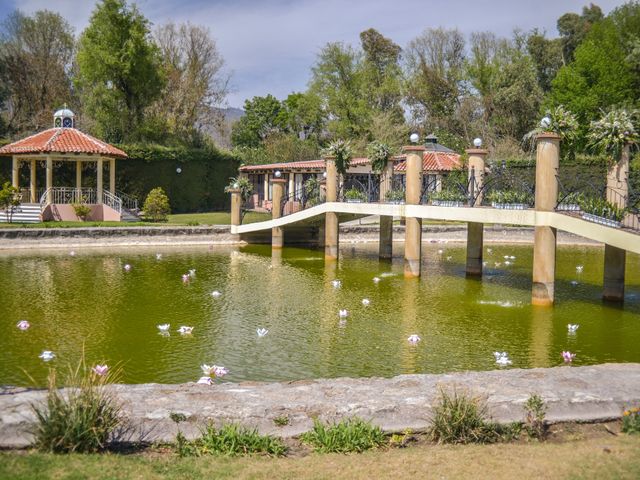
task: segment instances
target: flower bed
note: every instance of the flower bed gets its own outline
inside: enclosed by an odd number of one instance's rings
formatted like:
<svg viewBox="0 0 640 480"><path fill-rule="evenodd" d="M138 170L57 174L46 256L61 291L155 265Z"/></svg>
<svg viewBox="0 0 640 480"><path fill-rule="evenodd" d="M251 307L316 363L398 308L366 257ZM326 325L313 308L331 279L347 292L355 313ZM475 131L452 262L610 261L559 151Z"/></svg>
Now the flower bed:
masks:
<svg viewBox="0 0 640 480"><path fill-rule="evenodd" d="M451 207L461 207L465 206L465 202L454 200L434 200L436 199L432 200L432 206Z"/></svg>
<svg viewBox="0 0 640 480"><path fill-rule="evenodd" d="M611 219L603 217L589 213L583 213L582 216L583 219L599 224L615 228L621 228L622 224L621 222Z"/></svg>
<svg viewBox="0 0 640 480"><path fill-rule="evenodd" d="M559 203L556 209L558 211L581 211L581 209L580 205L573 203Z"/></svg>
<svg viewBox="0 0 640 480"><path fill-rule="evenodd" d="M491 206L494 208L500 209L513 210L524 210L529 208L529 205L524 203L502 203L492 202Z"/></svg>

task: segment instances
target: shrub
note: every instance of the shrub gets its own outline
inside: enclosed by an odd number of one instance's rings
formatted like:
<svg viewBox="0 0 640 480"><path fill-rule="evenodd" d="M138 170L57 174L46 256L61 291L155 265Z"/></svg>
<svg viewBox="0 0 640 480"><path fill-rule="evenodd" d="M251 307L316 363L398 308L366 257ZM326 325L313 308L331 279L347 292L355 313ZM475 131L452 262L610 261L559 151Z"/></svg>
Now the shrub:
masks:
<svg viewBox="0 0 640 480"><path fill-rule="evenodd" d="M339 453L362 452L366 450L379 447L385 442L385 436L381 429L362 419L356 417L329 425L325 425L316 419L312 430L305 433L301 436L302 441L313 446L316 452L325 453Z"/></svg>
<svg viewBox="0 0 640 480"><path fill-rule="evenodd" d="M629 434L640 434L640 408L636 407L627 410L623 412L622 427L622 432Z"/></svg>
<svg viewBox="0 0 640 480"><path fill-rule="evenodd" d="M87 204L81 203L73 203L72 206L77 217L81 219L83 221L85 221L87 216L91 213L91 206L90 208Z"/></svg>
<svg viewBox="0 0 640 480"><path fill-rule="evenodd" d="M254 429L248 429L237 424L231 424L223 425L220 429L216 429L214 425L210 424L201 431L201 437L189 442L180 432L176 437L176 451L181 456L201 456L206 454L232 456L258 454L273 456L283 456L286 452L286 447L280 439L267 435L261 435Z"/></svg>
<svg viewBox="0 0 640 480"><path fill-rule="evenodd" d="M581 209L586 213L587 213L619 222L625 217L626 210L619 207L603 199L597 198L583 198L580 204Z"/></svg>
<svg viewBox="0 0 640 480"><path fill-rule="evenodd" d="M501 204L532 204L530 196L527 192L520 192L512 190L493 190L488 193L487 198L489 202Z"/></svg>
<svg viewBox="0 0 640 480"><path fill-rule="evenodd" d="M345 198L351 200L360 200L362 201L366 200L366 194L363 192L355 188L351 188L345 192Z"/></svg>
<svg viewBox="0 0 640 480"><path fill-rule="evenodd" d="M156 187L150 191L144 202L143 210L145 219L157 222L167 220L167 216L170 212L170 207L169 200L163 189L160 187Z"/></svg>
<svg viewBox="0 0 640 480"><path fill-rule="evenodd" d="M118 428L124 426L120 405L105 386L119 377L119 371L110 372L103 376L98 375L86 369L83 359L76 368L70 368L66 383L67 389L58 391L55 368L50 371L48 379L48 391L45 405L31 405L36 417L36 422L33 429L35 447L41 451L55 453L88 453L103 450L107 442Z"/></svg>
<svg viewBox="0 0 640 480"><path fill-rule="evenodd" d="M451 189L447 189L437 192L433 192L429 195L431 200L443 201L466 202L467 200L467 196L461 192L456 190Z"/></svg>
<svg viewBox="0 0 640 480"><path fill-rule="evenodd" d="M430 434L433 440L439 443L464 444L471 443L493 443L512 436L518 432L516 426L503 426L488 421L487 407L485 403L478 398L472 398L462 393L455 391L451 394L441 390L439 399L433 409L431 420Z"/></svg>
<svg viewBox="0 0 640 480"><path fill-rule="evenodd" d="M0 190L0 209L5 210L6 218L7 222L11 224L14 211L20 205L21 201L21 195L18 189L9 182L5 182Z"/></svg>
<svg viewBox="0 0 640 480"><path fill-rule="evenodd" d="M274 418L273 421L276 426L283 427L289 424L290 422L289 417L285 415L281 415L279 416Z"/></svg>
<svg viewBox="0 0 640 480"><path fill-rule="evenodd" d="M394 189L387 191L385 195L385 199L386 201L395 202L404 201L405 197L405 191L401 189Z"/></svg>
<svg viewBox="0 0 640 480"><path fill-rule="evenodd" d="M239 189L242 202L244 204L248 201L253 191L253 185L248 178L244 177L233 177L230 179L230 183L225 189L226 194L233 189Z"/></svg>
<svg viewBox="0 0 640 480"><path fill-rule="evenodd" d="M546 407L542 398L536 394L532 394L527 400L524 406L525 412L525 427L530 437L542 440L545 438L547 431L547 426L545 421L546 411Z"/></svg>

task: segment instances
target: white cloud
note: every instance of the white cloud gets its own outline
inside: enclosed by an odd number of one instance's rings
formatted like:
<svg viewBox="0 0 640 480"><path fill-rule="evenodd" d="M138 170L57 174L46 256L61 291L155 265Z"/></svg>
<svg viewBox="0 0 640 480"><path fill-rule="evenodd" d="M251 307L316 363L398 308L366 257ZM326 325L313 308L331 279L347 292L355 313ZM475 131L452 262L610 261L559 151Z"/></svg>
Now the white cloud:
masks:
<svg viewBox="0 0 640 480"><path fill-rule="evenodd" d="M500 35L510 35L515 26L525 30L537 27L546 30L552 36L556 35L555 22L560 15L568 11L580 12L588 0L540 0L536 2L525 0L496 0L489 2L458 0L398 0L394 1L354 0L347 2L339 0L274 0L268 1L246 0L227 1L185 0L138 0L139 9L154 23L159 24L171 20L178 22L187 21L208 26L216 39L229 69L233 74L232 82L235 89L228 102L234 106L241 106L245 98L270 93L282 98L292 91L305 89L309 78L310 68L323 45L332 41L343 41L357 45L359 32L372 27L402 46L426 28L441 26L460 29L465 34L481 30L489 30ZM20 8L28 13L44 8L60 12L80 32L86 25L94 5L92 1L48 0L19 0ZM598 4L607 12L623 2L611 0L599 0Z"/></svg>

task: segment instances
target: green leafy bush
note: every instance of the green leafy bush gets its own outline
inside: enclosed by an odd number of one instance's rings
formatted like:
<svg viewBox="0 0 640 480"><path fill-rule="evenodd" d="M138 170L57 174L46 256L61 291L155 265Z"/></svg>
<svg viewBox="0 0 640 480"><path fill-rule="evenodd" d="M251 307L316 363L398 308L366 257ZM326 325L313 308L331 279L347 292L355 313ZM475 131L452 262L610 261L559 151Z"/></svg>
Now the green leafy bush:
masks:
<svg viewBox="0 0 640 480"><path fill-rule="evenodd" d="M527 400L524 406L525 412L525 428L530 437L542 440L546 437L547 427L545 419L546 415L546 407L542 398L536 394L532 394Z"/></svg>
<svg viewBox="0 0 640 480"><path fill-rule="evenodd" d="M21 196L19 190L15 186L14 188L10 182L5 182L0 190L0 209L5 210L6 218L7 222L11 224L13 215L15 208L19 206L21 202Z"/></svg>
<svg viewBox="0 0 640 480"><path fill-rule="evenodd" d="M440 390L440 397L433 409L431 420L430 434L433 440L439 443L463 444L472 443L493 443L514 435L517 430L514 426L503 426L489 421L486 403L477 398L473 398L454 390L451 394Z"/></svg>
<svg viewBox="0 0 640 480"><path fill-rule="evenodd" d="M216 455L233 456L259 454L273 456L283 456L286 452L286 447L280 439L266 435L261 435L254 429L248 429L237 424L227 424L218 429L210 424L201 431L200 437L192 441L187 440L180 432L176 439L176 451L181 456L189 456Z"/></svg>
<svg viewBox="0 0 640 480"><path fill-rule="evenodd" d="M442 201L465 202L467 201L467 196L458 190L450 189L444 189L438 192L432 192L429 196L431 200Z"/></svg>
<svg viewBox="0 0 640 480"><path fill-rule="evenodd" d="M624 411L622 419L622 432L630 434L640 434L640 408L636 407Z"/></svg>
<svg viewBox="0 0 640 480"><path fill-rule="evenodd" d="M305 433L301 436L302 441L313 446L316 452L325 453L341 453L360 452L381 446L385 441L385 436L381 429L362 419L356 417L329 425L325 425L316 419L312 430Z"/></svg>
<svg viewBox="0 0 640 480"><path fill-rule="evenodd" d="M400 189L394 189L387 191L385 195L385 200L391 202L397 202L404 201L405 199L405 191Z"/></svg>
<svg viewBox="0 0 640 480"><path fill-rule="evenodd" d="M171 211L168 197L167 196L161 187L157 187L151 190L145 200L143 208L145 220L150 220L154 222L166 221L168 215Z"/></svg>
<svg viewBox="0 0 640 480"><path fill-rule="evenodd" d="M91 213L91 207L86 204L82 203L73 203L72 206L77 217L81 219L83 221L85 221L87 216Z"/></svg>
<svg viewBox="0 0 640 480"><path fill-rule="evenodd" d="M586 213L594 215L619 222L625 217L626 209L621 208L603 199L597 198L583 198L580 204L581 209Z"/></svg>
<svg viewBox="0 0 640 480"><path fill-rule="evenodd" d="M37 419L33 429L35 447L41 451L55 453L88 453L103 450L107 442L124 422L121 413L121 406L110 392L105 388L107 384L112 383L119 377L119 370L111 371L104 375L99 375L86 368L83 360L74 368L70 368L65 383L66 388L64 392L58 389L55 368L49 372L47 400L44 405L31 405Z"/></svg>
<svg viewBox="0 0 640 480"><path fill-rule="evenodd" d="M225 188L226 193L233 189L240 189L240 193L243 204L249 199L253 191L253 185L248 178L244 177L232 177L229 184Z"/></svg>
<svg viewBox="0 0 640 480"><path fill-rule="evenodd" d="M366 194L363 192L355 188L351 188L345 192L345 198L349 200L358 200L362 201L366 200Z"/></svg>
<svg viewBox="0 0 640 480"><path fill-rule="evenodd" d="M522 192L511 190L491 190L487 195L487 200L492 203L503 204L525 204L530 205L532 202L531 195L526 192Z"/></svg>

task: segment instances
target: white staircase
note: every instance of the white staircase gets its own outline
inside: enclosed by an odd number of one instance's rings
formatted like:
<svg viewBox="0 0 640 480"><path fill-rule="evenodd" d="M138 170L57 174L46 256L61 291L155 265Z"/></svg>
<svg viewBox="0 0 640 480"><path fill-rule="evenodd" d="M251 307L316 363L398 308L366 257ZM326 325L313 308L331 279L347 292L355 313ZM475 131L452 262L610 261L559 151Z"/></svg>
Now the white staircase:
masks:
<svg viewBox="0 0 640 480"><path fill-rule="evenodd" d="M11 219L12 223L20 224L27 223L39 223L41 220L41 206L37 203L23 203L14 208L13 214ZM0 210L0 223L7 223L9 220L6 210Z"/></svg>
<svg viewBox="0 0 640 480"><path fill-rule="evenodd" d="M121 213L121 221L124 222L140 222L141 220L136 210L131 210L123 207Z"/></svg>

